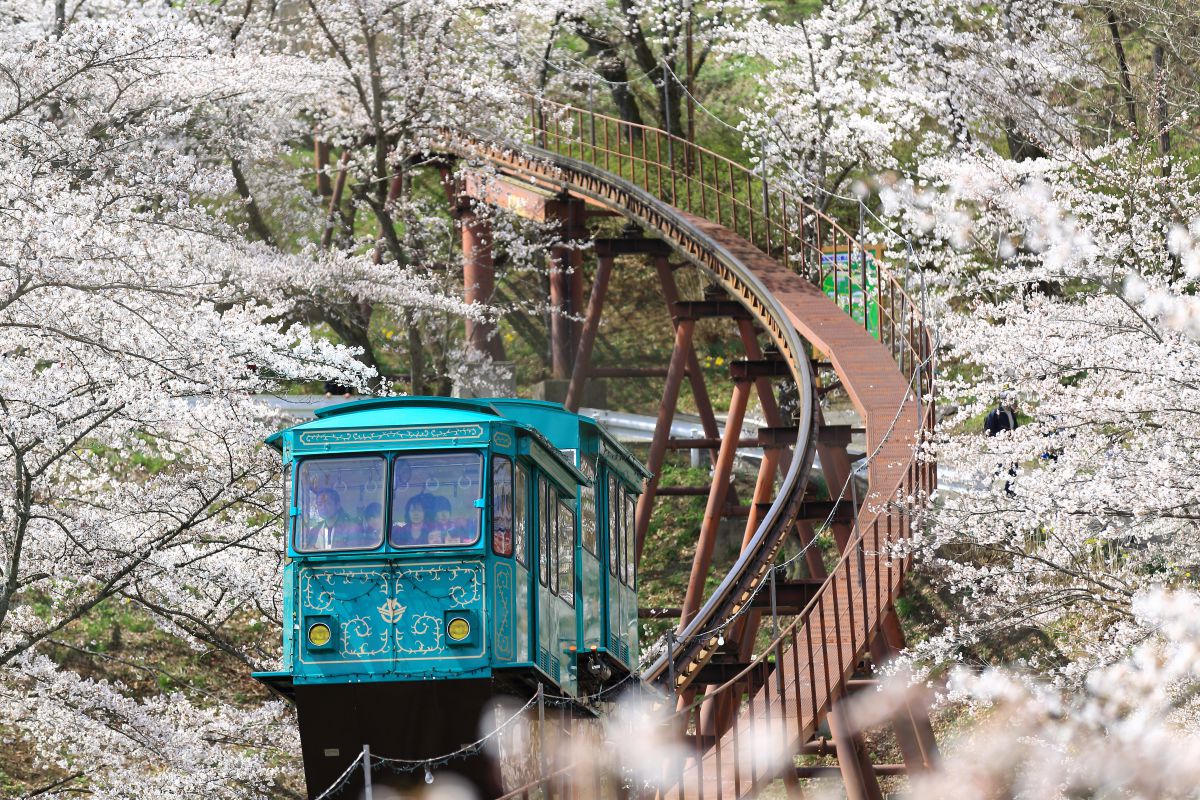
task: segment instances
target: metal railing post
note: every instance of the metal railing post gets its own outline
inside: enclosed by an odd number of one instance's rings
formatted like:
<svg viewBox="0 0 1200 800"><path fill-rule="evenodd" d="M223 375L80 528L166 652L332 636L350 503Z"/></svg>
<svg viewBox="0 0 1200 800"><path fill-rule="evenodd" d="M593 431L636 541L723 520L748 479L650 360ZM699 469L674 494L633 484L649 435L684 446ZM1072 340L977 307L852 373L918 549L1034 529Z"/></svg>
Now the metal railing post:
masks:
<svg viewBox="0 0 1200 800"><path fill-rule="evenodd" d="M365 800L373 800L373 794L371 764L370 748L369 744L364 744L362 750L362 770L364 782L364 794Z"/></svg>

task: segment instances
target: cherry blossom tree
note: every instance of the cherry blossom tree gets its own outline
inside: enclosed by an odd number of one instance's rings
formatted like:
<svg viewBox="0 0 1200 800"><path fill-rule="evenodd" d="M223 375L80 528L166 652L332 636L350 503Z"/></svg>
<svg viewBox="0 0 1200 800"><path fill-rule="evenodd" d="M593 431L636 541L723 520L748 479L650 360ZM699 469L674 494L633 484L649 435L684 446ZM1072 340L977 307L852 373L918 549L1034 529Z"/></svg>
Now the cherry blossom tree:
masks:
<svg viewBox="0 0 1200 800"><path fill-rule="evenodd" d="M1196 17L1184 4L1131 2L1099 7L1075 3L879 3L833 2L794 24L759 20L732 34L728 49L772 65L760 75L759 107L746 110L745 134L774 178L836 213L867 220L866 233L889 243L898 266L920 270L941 345L942 403L953 404L931 449L955 489L940 492L917 547L925 573L962 599L953 628L925 643L923 652L934 664L975 652L973 645L1026 629L1050 632L1052 662L1064 678L1080 680L1091 665L1116 660L1147 632L1133 611L1133 599L1161 585L1190 586L1197 553L1195 370L1200 351L1194 338L1196 260L1191 225L1200 214L1194 165L1181 153L1196 95L1185 79L1196 60L1195 48L1178 32ZM985 438L977 426L1001 393L1015 393L1024 424L1012 432ZM866 196L870 185L878 191L860 213L850 188Z"/></svg>
<svg viewBox="0 0 1200 800"><path fill-rule="evenodd" d="M307 253L283 255L263 244L249 244L203 202L235 192L230 175L195 143L243 147L248 131L229 125L231 115L255 116L265 131L282 123L315 67L307 58L221 53L220 42L170 8L118 3L70 10L18 3L0 9L0 160L5 176L0 267L0 630L0 708L6 735L25 739L48 776L46 796L86 789L98 797L158 797L179 791L214 797L262 796L272 782L269 743L288 749L289 716L279 704L241 709L221 699L182 694L138 699L110 681L81 677L46 658L47 646L104 603L131 602L193 644L223 649L250 666L270 662L271 646L258 653L232 650L225 629L236 613L277 617L277 466L258 444L277 425L251 397L289 379L337 378L364 387L373 374L349 349L314 338L303 326L285 324L287 303L258 288L266 274L302 275L332 262Z"/></svg>

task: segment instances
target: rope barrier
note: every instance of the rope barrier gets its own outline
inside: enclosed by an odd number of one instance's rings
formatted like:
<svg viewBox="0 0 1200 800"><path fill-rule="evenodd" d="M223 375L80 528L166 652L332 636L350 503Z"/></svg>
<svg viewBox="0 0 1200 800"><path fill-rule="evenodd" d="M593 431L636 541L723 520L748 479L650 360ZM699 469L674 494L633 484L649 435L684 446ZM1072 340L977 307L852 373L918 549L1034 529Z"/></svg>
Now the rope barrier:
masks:
<svg viewBox="0 0 1200 800"><path fill-rule="evenodd" d="M474 742L442 755L421 759L407 759L378 756L361 752L355 758L331 785L317 796L314 800L326 800L341 790L349 781L355 769L361 766L365 755L369 760L368 767L373 771L382 766L386 766L396 774L400 774L424 770L426 783L432 783L432 770L458 759L466 758L480 751L483 745L501 733L536 703L538 698L535 696L498 726Z"/></svg>
<svg viewBox="0 0 1200 800"><path fill-rule="evenodd" d="M341 790L349 780L353 772L362 762L364 753L360 752L347 768L343 772L328 788L316 796L315 800L326 800Z"/></svg>

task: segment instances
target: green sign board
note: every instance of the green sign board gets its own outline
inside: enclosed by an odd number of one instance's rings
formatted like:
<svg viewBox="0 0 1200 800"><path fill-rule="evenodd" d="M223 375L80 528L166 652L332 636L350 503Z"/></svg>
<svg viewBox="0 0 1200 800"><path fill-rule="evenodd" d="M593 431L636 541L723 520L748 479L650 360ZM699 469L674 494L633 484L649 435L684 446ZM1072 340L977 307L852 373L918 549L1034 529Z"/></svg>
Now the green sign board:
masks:
<svg viewBox="0 0 1200 800"><path fill-rule="evenodd" d="M848 252L843 247L836 250L827 250L822 253L822 271L824 275L822 289L826 295L837 303L856 322L865 326L868 333L875 339L879 340L878 271L876 260L879 248L871 248L866 250L852 249ZM865 269L861 259L865 254L866 260Z"/></svg>

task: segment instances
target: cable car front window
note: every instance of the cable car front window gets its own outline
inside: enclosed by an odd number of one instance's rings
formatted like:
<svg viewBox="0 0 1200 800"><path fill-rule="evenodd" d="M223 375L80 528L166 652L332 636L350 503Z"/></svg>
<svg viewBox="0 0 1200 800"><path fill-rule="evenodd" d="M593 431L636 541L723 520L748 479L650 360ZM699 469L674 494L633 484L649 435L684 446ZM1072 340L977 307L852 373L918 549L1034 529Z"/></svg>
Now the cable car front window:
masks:
<svg viewBox="0 0 1200 800"><path fill-rule="evenodd" d="M295 549L302 552L336 551L374 548L382 543L384 525L383 520L386 480L386 461L381 457L308 459L301 463L297 480L297 504L300 514L296 526Z"/></svg>
<svg viewBox="0 0 1200 800"><path fill-rule="evenodd" d="M393 465L391 543L397 547L438 547L471 545L479 541L482 488L482 455L476 451L404 454L396 457Z"/></svg>

